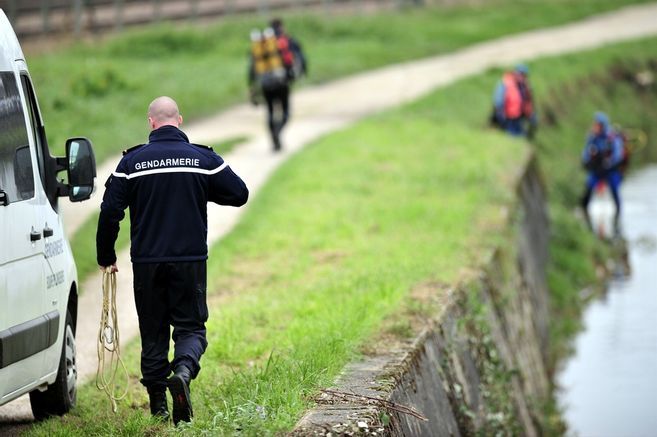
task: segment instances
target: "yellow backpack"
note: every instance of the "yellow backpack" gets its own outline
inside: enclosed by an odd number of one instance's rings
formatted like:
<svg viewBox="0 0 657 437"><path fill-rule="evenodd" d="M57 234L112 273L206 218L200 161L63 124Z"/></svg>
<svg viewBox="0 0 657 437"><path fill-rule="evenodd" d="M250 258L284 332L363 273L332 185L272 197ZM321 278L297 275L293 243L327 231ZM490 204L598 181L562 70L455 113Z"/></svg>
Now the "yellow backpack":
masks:
<svg viewBox="0 0 657 437"><path fill-rule="evenodd" d="M256 78L264 90L273 89L287 84L287 73L278 46L278 42L273 29L268 28L262 31L256 29L251 32L251 50Z"/></svg>

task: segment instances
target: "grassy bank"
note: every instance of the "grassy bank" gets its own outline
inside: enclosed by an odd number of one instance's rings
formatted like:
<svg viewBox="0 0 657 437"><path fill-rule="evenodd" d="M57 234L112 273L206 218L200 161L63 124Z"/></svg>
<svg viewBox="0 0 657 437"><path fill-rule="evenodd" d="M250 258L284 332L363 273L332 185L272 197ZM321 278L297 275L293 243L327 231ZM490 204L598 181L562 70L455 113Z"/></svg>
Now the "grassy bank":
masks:
<svg viewBox="0 0 657 437"><path fill-rule="evenodd" d="M211 318L208 327L210 346L202 362L204 370L192 387L196 418L189 431L194 433L263 435L287 431L310 404L318 387L330 384L345 363L357 357L386 320L394 319L414 288L427 282L453 283L462 270L477 265L481 252L499 242L500 230L505 222L502 208L514 201L510 183L526 151L525 144L485 128L490 92L500 74L497 70L456 84L398 110L387 112L316 142L283 166L255 199L235 231L212 249L209 267ZM550 275L555 317L567 310L579 284L592 280L594 263L589 257L602 253L601 245L569 213L583 179L577 160L593 109L604 108L620 123L633 126L638 116L655 120L654 94L637 93L627 81L606 89L591 79L603 76L621 61L642 68L655 56L656 38L585 53L531 63L537 97L553 107L563 91L591 81L571 102L561 100L565 105L555 124L542 126L538 148L553 204L554 264ZM78 410L62 419L54 419L32 428L32 435L140 434L165 432L168 428L148 421L145 392L138 385L137 343L128 346L129 368L135 382L117 417L111 414L106 400L92 387L81 388Z"/></svg>
<svg viewBox="0 0 657 437"><path fill-rule="evenodd" d="M547 86L545 93L546 97L541 106L543 114L550 114L549 123L537 139L536 144L543 161L551 172L548 181L551 198L551 212L554 232L551 243L552 263L549 273L549 280L555 317L552 327L552 367L570 351L570 340L580 327L580 315L584 304L579 295L580 290L599 281L602 267L610 256L619 258L619 245L601 244L589 235L582 236L582 225L572 212L577 206L583 192L584 176L577 159L562 160L563 156L570 156L579 150L573 150L572 143L581 146L583 140L582 127L590 125L593 111L604 110L611 116L613 122L626 131L641 131L648 135L648 145L631 156L630 172L648 162L655 162L657 158L657 108L654 104L657 98L657 84L642 86L637 78L639 74L648 72L654 77L657 73L657 55L646 50L633 49L623 53L616 52L605 61L608 65L606 69L595 71L581 78L577 78L564 87ZM572 175L578 175L574 184Z"/></svg>

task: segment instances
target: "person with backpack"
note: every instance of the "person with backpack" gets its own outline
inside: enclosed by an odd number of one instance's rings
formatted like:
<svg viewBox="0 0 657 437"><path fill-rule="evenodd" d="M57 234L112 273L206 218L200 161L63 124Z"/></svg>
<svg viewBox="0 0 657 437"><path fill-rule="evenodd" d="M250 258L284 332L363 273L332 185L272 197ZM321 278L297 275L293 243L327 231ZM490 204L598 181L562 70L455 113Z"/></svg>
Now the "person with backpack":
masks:
<svg viewBox="0 0 657 437"><path fill-rule="evenodd" d="M252 31L251 38L251 53L248 78L251 102L256 106L261 95L267 104L268 125L273 145L274 151L280 151L282 147L280 136L282 130L289 118L290 110L289 99L290 89L294 80L307 73L307 62L301 46L296 40L287 34L281 19L275 19L270 22L270 27L261 32L257 30Z"/></svg>
<svg viewBox="0 0 657 437"><path fill-rule="evenodd" d="M596 112L591 130L587 137L582 156L582 163L588 174L585 187L585 191L581 201L581 205L588 220L588 207L594 189L602 182L606 183L610 190L616 209L614 222L617 227L621 210L620 187L622 179L622 170L626 160L625 143L622 133L612 128L608 116L602 112Z"/></svg>
<svg viewBox="0 0 657 437"><path fill-rule="evenodd" d="M535 132L537 124L537 119L534 107L533 97L530 85L528 79L529 70L527 66L523 64L518 64L513 71L506 72L497 86L494 93L494 104L493 113L491 117L491 124L499 127L514 136L526 136L531 139Z"/></svg>

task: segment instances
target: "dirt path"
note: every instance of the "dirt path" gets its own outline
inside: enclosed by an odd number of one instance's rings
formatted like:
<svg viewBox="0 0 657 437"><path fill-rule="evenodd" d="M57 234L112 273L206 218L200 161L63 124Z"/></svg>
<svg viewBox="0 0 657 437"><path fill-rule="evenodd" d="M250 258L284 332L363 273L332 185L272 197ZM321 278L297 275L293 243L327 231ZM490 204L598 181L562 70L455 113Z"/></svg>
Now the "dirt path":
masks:
<svg viewBox="0 0 657 437"><path fill-rule="evenodd" d="M519 34L474 45L451 54L395 65L302 90L295 94L293 100L293 120L284 137L285 151L279 154L272 154L265 132L262 109L241 105L212 117L182 127L193 142L205 143L244 135L251 139L224 157L227 162L246 182L254 196L278 166L311 141L325 134L347 126L370 114L414 100L437 88L490 68L545 56L573 52L631 39L657 34L657 3L626 8L567 25ZM80 381L84 382L94 375L96 363L95 334L98 328L100 307L100 275L93 275L82 284L84 293L79 302L78 359ZM128 250L119 253L118 291L122 340L125 344L139 332L132 293L132 276ZM208 212L209 244L214 243L231 230L244 210L210 205ZM89 201L81 204L62 203L68 233L72 233L91 214L99 207L101 192ZM0 408L0 423L30 420L29 402L24 398ZM98 171L100 188L115 166L120 156L107 161Z"/></svg>

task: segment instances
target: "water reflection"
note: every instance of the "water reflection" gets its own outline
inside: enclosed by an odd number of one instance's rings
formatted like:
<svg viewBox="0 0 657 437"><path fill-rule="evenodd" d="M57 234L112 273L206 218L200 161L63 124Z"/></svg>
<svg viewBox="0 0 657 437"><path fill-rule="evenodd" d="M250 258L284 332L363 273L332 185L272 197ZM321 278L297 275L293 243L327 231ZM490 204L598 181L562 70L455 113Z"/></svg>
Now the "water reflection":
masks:
<svg viewBox="0 0 657 437"><path fill-rule="evenodd" d="M657 165L629 177L622 190L623 206L621 230L629 251L629 263L632 267L631 275L629 269L613 278L605 295L590 304L583 315L584 330L575 340L575 352L556 379L562 389L558 398L571 434L583 436L657 436L657 190ZM614 229L610 225L613 207L602 199L592 206L592 216L604 215L607 208L612 211L602 223L602 229ZM612 244L623 244L618 235L603 233L608 237L616 238Z"/></svg>

